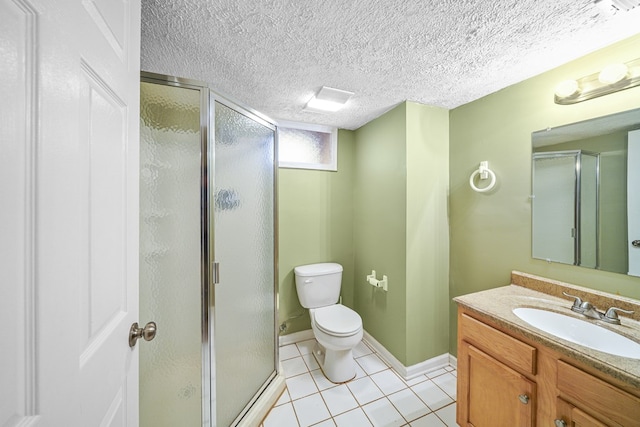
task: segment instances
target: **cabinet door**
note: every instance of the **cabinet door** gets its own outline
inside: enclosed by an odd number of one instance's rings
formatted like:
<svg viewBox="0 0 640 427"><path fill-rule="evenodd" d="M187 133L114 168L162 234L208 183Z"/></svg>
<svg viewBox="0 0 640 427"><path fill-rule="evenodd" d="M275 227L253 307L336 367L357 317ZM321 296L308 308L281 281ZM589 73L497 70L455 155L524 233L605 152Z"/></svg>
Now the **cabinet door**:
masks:
<svg viewBox="0 0 640 427"><path fill-rule="evenodd" d="M640 398L629 393L564 361L560 360L557 363L557 388L561 396L569 401L574 402L576 406L586 409L592 414L605 421L605 425L631 427L640 427Z"/></svg>
<svg viewBox="0 0 640 427"><path fill-rule="evenodd" d="M557 404L559 417L556 419L565 421L566 427L608 427L608 426L582 411L582 410L567 402L559 398L558 397Z"/></svg>
<svg viewBox="0 0 640 427"><path fill-rule="evenodd" d="M512 369L494 359L466 342L462 341L458 363L458 373L459 381L457 422L462 426L471 427L517 426L522 427L534 427L536 384Z"/></svg>

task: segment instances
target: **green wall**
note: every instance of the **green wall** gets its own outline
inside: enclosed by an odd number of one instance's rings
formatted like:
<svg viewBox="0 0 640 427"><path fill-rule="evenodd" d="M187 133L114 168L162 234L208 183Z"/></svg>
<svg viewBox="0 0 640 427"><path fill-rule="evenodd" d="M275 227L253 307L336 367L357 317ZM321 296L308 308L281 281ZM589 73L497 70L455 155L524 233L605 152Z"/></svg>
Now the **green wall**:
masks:
<svg viewBox="0 0 640 427"><path fill-rule="evenodd" d="M447 209L449 120L447 110L409 102L405 102L356 131L354 191L355 309L362 316L365 329L403 364L409 366L448 352L448 331L445 326L448 315L448 230ZM365 279L372 270L376 271L377 278L388 277L388 292L372 287Z"/></svg>
<svg viewBox="0 0 640 427"><path fill-rule="evenodd" d="M295 266L321 262L336 262L341 264L344 268L342 294L344 304L353 308L353 289L350 285L353 281L354 268L353 239L353 204L354 136L353 132L340 130L338 134L338 172L296 169L279 169L278 195L279 209L279 313L280 323L286 322L287 326L286 333L310 329L310 320L307 311L300 306L296 291L293 270Z"/></svg>
<svg viewBox="0 0 640 427"><path fill-rule="evenodd" d="M413 103L407 103L407 186L406 261L407 280L406 293L406 332L407 359L405 365L409 366L448 352L449 332L445 326L449 315L449 230L447 206L449 171L449 110Z"/></svg>
<svg viewBox="0 0 640 427"><path fill-rule="evenodd" d="M640 278L531 259L531 209L529 197L531 190L531 132L640 107L640 86L573 105L558 105L553 102L554 87L559 81L596 73L606 65L615 62L625 62L638 57L640 50L640 34L631 38L510 87L450 111L450 230L451 234L450 297L509 284L510 271L517 270L640 299ZM487 160L491 169L496 173L498 182L495 189L486 193L474 193L468 185L469 176L482 160ZM450 321L450 352L456 355L456 306L451 302Z"/></svg>
<svg viewBox="0 0 640 427"><path fill-rule="evenodd" d="M392 110L355 131L356 139L356 165L354 185L354 214L357 219L354 224L355 272L354 292L355 309L363 319L364 328L400 361L405 361L407 357L406 340L407 333L406 322L406 196L406 103L402 103ZM388 292L373 287L367 283L365 276L376 270L378 280L384 275L388 276Z"/></svg>

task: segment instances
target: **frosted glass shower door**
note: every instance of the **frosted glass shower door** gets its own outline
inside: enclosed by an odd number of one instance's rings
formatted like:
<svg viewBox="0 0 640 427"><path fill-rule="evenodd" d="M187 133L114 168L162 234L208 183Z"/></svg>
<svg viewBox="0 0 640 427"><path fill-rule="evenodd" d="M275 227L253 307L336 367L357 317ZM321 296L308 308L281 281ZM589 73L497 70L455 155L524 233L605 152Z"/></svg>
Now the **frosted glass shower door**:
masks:
<svg viewBox="0 0 640 427"><path fill-rule="evenodd" d="M275 165L275 129L268 125L215 101L215 161L213 206L214 220L215 261L219 264L219 281L214 286L213 326L214 330L215 384L214 404L216 425L222 427L233 425L235 420L244 414L246 407L263 388L276 376L276 345L275 326L276 320L274 255L275 245L274 207Z"/></svg>
<svg viewBox="0 0 640 427"><path fill-rule="evenodd" d="M141 82L140 205L140 317L153 320L158 324L158 332L155 339L140 346L140 427L202 426L201 260L201 167L200 90Z"/></svg>

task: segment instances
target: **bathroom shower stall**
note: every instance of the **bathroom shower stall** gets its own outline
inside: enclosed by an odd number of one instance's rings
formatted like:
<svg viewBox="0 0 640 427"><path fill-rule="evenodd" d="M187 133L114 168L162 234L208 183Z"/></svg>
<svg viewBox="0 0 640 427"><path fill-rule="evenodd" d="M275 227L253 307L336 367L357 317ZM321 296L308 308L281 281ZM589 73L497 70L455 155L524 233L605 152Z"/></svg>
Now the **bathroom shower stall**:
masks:
<svg viewBox="0 0 640 427"><path fill-rule="evenodd" d="M157 322L156 338L140 347L140 423L141 427L186 426L232 426L241 423L261 395L274 385L278 373L276 291L276 134L274 125L258 114L217 95L203 83L143 72L141 80L140 217L140 317Z"/></svg>
<svg viewBox="0 0 640 427"><path fill-rule="evenodd" d="M599 188L600 184L599 167L600 159L598 154L580 150L539 152L533 153L533 188L532 209L533 257L545 260L595 268L599 266L599 231L598 227L599 207Z"/></svg>

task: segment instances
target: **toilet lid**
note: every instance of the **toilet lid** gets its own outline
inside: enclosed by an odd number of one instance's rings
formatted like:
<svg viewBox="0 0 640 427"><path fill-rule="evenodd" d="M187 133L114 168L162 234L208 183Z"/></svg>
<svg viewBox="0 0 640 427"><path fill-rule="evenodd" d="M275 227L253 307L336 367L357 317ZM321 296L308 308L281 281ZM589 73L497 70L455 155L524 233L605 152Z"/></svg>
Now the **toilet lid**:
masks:
<svg viewBox="0 0 640 427"><path fill-rule="evenodd" d="M356 334L362 327L362 319L356 312L340 304L333 305L321 308L315 310L314 319L317 327L328 334L343 336Z"/></svg>

